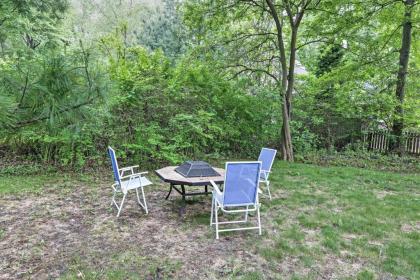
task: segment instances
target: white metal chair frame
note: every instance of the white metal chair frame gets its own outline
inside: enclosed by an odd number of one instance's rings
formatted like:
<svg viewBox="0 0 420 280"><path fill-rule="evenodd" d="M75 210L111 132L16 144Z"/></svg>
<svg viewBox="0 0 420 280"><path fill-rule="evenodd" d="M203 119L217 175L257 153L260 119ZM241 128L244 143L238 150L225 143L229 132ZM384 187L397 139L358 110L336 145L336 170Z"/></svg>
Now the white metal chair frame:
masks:
<svg viewBox="0 0 420 280"><path fill-rule="evenodd" d="M210 222L210 226L215 225L216 231L216 239L219 239L219 233L222 232L232 231L249 230L258 229L260 235L262 234L260 214L260 205L258 201L258 196L259 176L256 188L257 188L256 192L255 203L248 204L232 205L233 204L225 205L221 204L215 197L213 193L212 202L211 217ZM256 212L257 218L258 226L248 227L233 228L219 229L219 225L224 224L229 224L248 223L248 212ZM218 221L218 213L219 209L225 213L244 213L244 219L242 220L226 221L222 222ZM224 197L224 193L220 191L219 187L211 180L210 182L214 190L220 197ZM239 207L247 207L244 209L234 209L230 210L225 208L226 207L234 208ZM233 163L239 163L237 162L227 162L225 166L226 171L228 164ZM257 163L255 162L239 162L242 163ZM225 183L226 179L227 172L225 175ZM213 222L213 217L214 215L215 222ZM249 207L252 206L252 208Z"/></svg>
<svg viewBox="0 0 420 280"><path fill-rule="evenodd" d="M274 157L270 165L270 166L269 170L261 170L261 174L263 178L260 177L260 183L264 183L266 185L266 189L268 194L265 194L263 191L259 190L259 194L260 193L265 196L268 196L271 201L272 198L270 190L270 185L269 176L271 172L272 165L273 165L277 150L273 149L265 148L262 149L270 150L274 151Z"/></svg>
<svg viewBox="0 0 420 280"><path fill-rule="evenodd" d="M118 210L117 217L119 217L124 203L129 190L135 189L137 197L137 200L140 206L145 210L146 214L148 214L148 210L145 196L141 178L148 179L142 175L148 174L148 172L141 172L135 173L134 170L135 168L139 168L139 165L131 166L122 168L118 168L118 162L115 158L115 163L118 171L119 181L115 181L115 182L112 186L113 191L113 195L111 203L111 207L114 204ZM125 187L130 185L138 178L140 183L137 187L131 188ZM117 194L123 193L123 197L121 201L120 206L115 199ZM138 189L141 188L143 203L141 202ZM123 174L129 171L132 173L128 175ZM115 151L111 148L112 152L113 152L115 157ZM151 184L151 182L148 184L147 185Z"/></svg>

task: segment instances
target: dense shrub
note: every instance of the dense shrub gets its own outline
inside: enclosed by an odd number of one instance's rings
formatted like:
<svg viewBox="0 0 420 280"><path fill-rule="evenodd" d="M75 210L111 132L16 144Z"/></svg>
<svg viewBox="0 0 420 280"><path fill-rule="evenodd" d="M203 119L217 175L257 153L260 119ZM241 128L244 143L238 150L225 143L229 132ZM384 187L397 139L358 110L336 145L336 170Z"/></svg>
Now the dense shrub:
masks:
<svg viewBox="0 0 420 280"><path fill-rule="evenodd" d="M273 109L274 95L266 91L257 95L248 93L240 82L229 82L209 63L187 61L188 57L172 66L161 51L149 52L140 47L127 48L118 52L124 47L110 38L104 41L108 50L113 48L115 50L110 57L110 68L111 76L117 87L110 97L110 109L111 115L109 124L114 134L109 138L109 142L121 151L124 156L133 160L156 165L165 162L178 163L187 159L228 156L245 157L257 154L261 146L277 143L278 136L277 127L280 120L278 110Z"/></svg>
<svg viewBox="0 0 420 280"><path fill-rule="evenodd" d="M126 5L120 1L105 1L104 5L117 19L111 24L107 17L105 26L99 26L101 22L79 22L91 15L97 16L96 6L82 6L83 16L72 18L67 0L24 1L5 1L0 10L0 163L12 162L15 155L34 162L77 169L108 163L106 151L108 145L113 146L124 161L152 166L192 159L255 158L262 146L279 148L281 123L279 87L258 68L266 62L271 72L277 55L267 60L270 51L260 48L264 57L262 61L255 60L254 50L239 57L230 57L227 44L220 45L206 42L223 38L232 43L229 27L213 33L208 31L217 26L196 29L183 22L183 8L189 9L187 5L178 10L175 1L164 1L163 10L143 10L143 5ZM335 40L299 50L298 60L308 71L303 75L297 75L294 89L290 123L294 151L298 160L309 162L370 166L369 159L394 169L407 163L410 170L416 167L415 160L373 155L351 145L360 140L362 128L392 127L396 103L393 97L393 84L389 82L392 70L362 63ZM409 74L404 119L407 127L418 131L417 80ZM243 58L251 68L239 70L242 66L229 64ZM199 10L193 17L185 16L184 21L196 20L203 24ZM138 26L139 18L150 17ZM117 18L123 13L124 19Z"/></svg>
<svg viewBox="0 0 420 280"><path fill-rule="evenodd" d="M322 165L349 166L371 169L408 173L420 173L420 161L418 157L406 155L402 157L394 154L382 154L361 149L347 149L341 152L324 150L315 150L299 156L298 159L301 162Z"/></svg>

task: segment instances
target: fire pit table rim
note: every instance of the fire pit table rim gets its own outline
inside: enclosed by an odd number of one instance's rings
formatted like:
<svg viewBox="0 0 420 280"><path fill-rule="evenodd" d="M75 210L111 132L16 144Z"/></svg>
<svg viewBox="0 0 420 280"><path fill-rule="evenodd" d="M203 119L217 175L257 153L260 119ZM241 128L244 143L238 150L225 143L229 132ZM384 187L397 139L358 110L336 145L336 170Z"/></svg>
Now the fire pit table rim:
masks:
<svg viewBox="0 0 420 280"><path fill-rule="evenodd" d="M184 197L182 198L185 199L185 196L208 194L207 186L210 185L210 181L213 180L217 184L223 184L224 182L225 171L221 168L217 168L213 167L216 172L220 174L220 176L204 177L185 177L175 171L176 166L169 166L156 170L155 171L156 175L165 182L170 184L170 189L166 198L167 200L173 188ZM185 186L205 186L205 192L195 192L185 193ZM180 190L175 186L180 186L182 190Z"/></svg>

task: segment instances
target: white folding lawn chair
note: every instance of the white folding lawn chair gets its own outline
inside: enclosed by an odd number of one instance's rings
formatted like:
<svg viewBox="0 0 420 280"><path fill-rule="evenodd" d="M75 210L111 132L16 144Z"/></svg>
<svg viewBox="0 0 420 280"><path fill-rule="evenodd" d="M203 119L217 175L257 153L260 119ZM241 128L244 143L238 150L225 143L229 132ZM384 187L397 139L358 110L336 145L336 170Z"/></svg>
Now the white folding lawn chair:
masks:
<svg viewBox="0 0 420 280"><path fill-rule="evenodd" d="M258 190L261 167L261 162L226 162L224 188L222 193L214 181L210 181L214 189L213 192L211 217L210 222L210 226L215 225L216 229L216 239L219 239L219 232L258 229L260 236L261 234L260 207L258 200ZM257 226L229 228L219 229L219 225L227 224L248 223L248 212L257 212ZM244 213L245 215L243 220L229 221L220 222L218 216L219 208L223 213L230 214ZM215 221L213 223L213 215Z"/></svg>
<svg viewBox="0 0 420 280"><path fill-rule="evenodd" d="M140 167L137 165L123 168L119 168L117 160L115 155L115 151L110 147L108 147L108 153L110 157L112 165L115 183L112 185L113 191L113 195L111 205L115 205L118 210L117 217L119 217L121 211L127 194L129 190L135 189L137 195L137 199L140 206L145 210L146 214L148 213L148 210L143 188L143 187L153 184L144 175L149 172L145 172L135 173L134 169ZM119 206L115 199L118 193L122 193L123 197ZM141 189L142 197L143 202L141 202L138 189ZM128 171L129 175L125 175Z"/></svg>
<svg viewBox="0 0 420 280"><path fill-rule="evenodd" d="M261 172L260 177L260 183L264 183L266 186L265 188L268 196L271 201L272 198L270 190L270 185L269 176L271 172L271 170L277 151L278 150L266 148L262 148L258 160L262 162ZM264 191L261 191L262 194L264 194Z"/></svg>

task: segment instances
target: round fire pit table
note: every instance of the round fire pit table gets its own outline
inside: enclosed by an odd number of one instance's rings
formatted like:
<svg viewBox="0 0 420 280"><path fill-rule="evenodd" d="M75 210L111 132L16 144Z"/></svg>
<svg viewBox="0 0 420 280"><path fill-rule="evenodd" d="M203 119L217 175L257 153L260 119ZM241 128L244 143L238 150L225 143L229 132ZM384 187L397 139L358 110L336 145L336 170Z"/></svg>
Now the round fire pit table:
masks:
<svg viewBox="0 0 420 280"><path fill-rule="evenodd" d="M184 201L186 196L201 195L206 194L212 194L208 190L208 184L209 186L212 179L216 184L224 184L224 179L225 173L224 169L218 168L212 168L221 176L203 177L185 177L174 170L179 166L168 166L154 171L164 182L165 182L170 184L170 188L168 193L165 199L168 199L173 189L175 189L178 193L182 195ZM186 186L204 186L204 191L200 192L186 192L185 189Z"/></svg>

